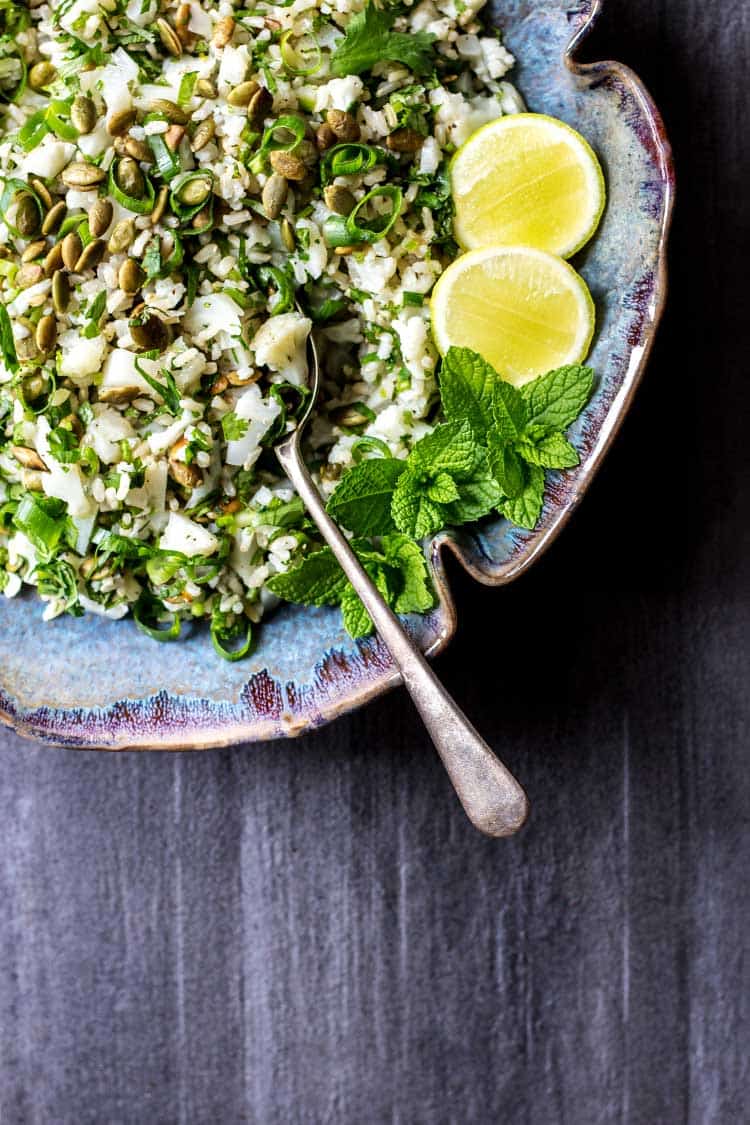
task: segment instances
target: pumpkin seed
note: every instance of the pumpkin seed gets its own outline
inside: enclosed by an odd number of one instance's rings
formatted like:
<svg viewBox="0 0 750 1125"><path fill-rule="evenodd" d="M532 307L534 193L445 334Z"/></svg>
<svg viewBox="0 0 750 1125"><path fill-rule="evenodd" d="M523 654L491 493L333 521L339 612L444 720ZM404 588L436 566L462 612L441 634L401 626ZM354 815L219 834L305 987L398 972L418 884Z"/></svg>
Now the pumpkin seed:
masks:
<svg viewBox="0 0 750 1125"><path fill-rule="evenodd" d="M138 349L144 351L155 350L161 352L168 348L171 338L171 333L168 325L156 313L146 313L132 319L129 325L131 338Z"/></svg>
<svg viewBox="0 0 750 1125"><path fill-rule="evenodd" d="M42 90L53 82L57 75L56 67L47 61L41 61L30 68L28 75L28 81L29 85L33 90L38 91Z"/></svg>
<svg viewBox="0 0 750 1125"><path fill-rule="evenodd" d="M286 248L290 253L294 251L296 244L295 230L293 225L286 217L281 221L280 229L282 240Z"/></svg>
<svg viewBox="0 0 750 1125"><path fill-rule="evenodd" d="M191 221L191 227L195 230L200 231L207 227L210 222L212 217L210 205L203 208L195 215Z"/></svg>
<svg viewBox="0 0 750 1125"><path fill-rule="evenodd" d="M277 218L281 211L286 200L288 192L288 183L284 176L274 173L267 179L262 192L262 201L266 216L270 219Z"/></svg>
<svg viewBox="0 0 750 1125"><path fill-rule="evenodd" d="M91 208L88 216L89 230L94 238L101 238L109 228L113 218L113 204L107 199L101 197Z"/></svg>
<svg viewBox="0 0 750 1125"><path fill-rule="evenodd" d="M338 109L329 109L326 115L326 121L334 135L340 141L345 141L349 142L359 140L360 136L360 128L352 114Z"/></svg>
<svg viewBox="0 0 750 1125"><path fill-rule="evenodd" d="M320 151L325 151L331 147L336 143L336 137L328 123L324 122L318 128L316 132L316 145Z"/></svg>
<svg viewBox="0 0 750 1125"><path fill-rule="evenodd" d="M107 130L111 136L120 136L126 134L137 119L137 110L133 107L128 107L115 112L107 120Z"/></svg>
<svg viewBox="0 0 750 1125"><path fill-rule="evenodd" d="M47 210L52 209L54 201L48 189L42 180L35 178L30 178L30 185L41 200Z"/></svg>
<svg viewBox="0 0 750 1125"><path fill-rule="evenodd" d="M124 156L117 165L116 176L118 185L125 194L137 199L141 199L145 193L145 178L137 162L132 157Z"/></svg>
<svg viewBox="0 0 750 1125"><path fill-rule="evenodd" d="M343 466L336 463L330 464L328 463L321 466L319 470L319 474L322 481L329 482L337 481L342 475Z"/></svg>
<svg viewBox="0 0 750 1125"><path fill-rule="evenodd" d="M25 192L20 195L17 205L15 221L15 226L22 237L27 238L34 236L40 229L41 221L37 202L29 193Z"/></svg>
<svg viewBox="0 0 750 1125"><path fill-rule="evenodd" d="M224 16L218 21L214 27L212 39L213 45L221 50L228 45L233 35L236 24L234 18L230 16Z"/></svg>
<svg viewBox="0 0 750 1125"><path fill-rule="evenodd" d="M189 28L189 24L192 13L191 7L189 3L182 3L179 6L175 15L175 29L184 48L187 49L196 37L192 33Z"/></svg>
<svg viewBox="0 0 750 1125"><path fill-rule="evenodd" d="M273 106L273 97L267 88L261 86L252 97L248 105L247 110L248 118L251 124L258 125L262 123L266 116Z"/></svg>
<svg viewBox="0 0 750 1125"><path fill-rule="evenodd" d="M93 100L85 94L78 94L71 105L71 122L80 135L86 135L92 132L98 122L98 114Z"/></svg>
<svg viewBox="0 0 750 1125"><path fill-rule="evenodd" d="M19 269L16 275L15 282L16 287L23 290L39 283L45 278L45 272L43 266L35 262L23 264Z"/></svg>
<svg viewBox="0 0 750 1125"><path fill-rule="evenodd" d="M92 189L105 180L106 174L104 170L92 164L84 162L72 162L67 168L63 170L61 178L67 187L83 190Z"/></svg>
<svg viewBox="0 0 750 1125"><path fill-rule="evenodd" d="M140 163L153 164L154 160L153 152L147 142L128 136L122 145L122 150L119 154L122 156L128 156Z"/></svg>
<svg viewBox="0 0 750 1125"><path fill-rule="evenodd" d="M171 124L164 135L164 139L167 146L174 153L179 146L185 134L185 127L181 125Z"/></svg>
<svg viewBox="0 0 750 1125"><path fill-rule="evenodd" d="M184 125L188 125L189 117L175 102L165 99L153 99L149 105L150 112L160 115L172 123Z"/></svg>
<svg viewBox="0 0 750 1125"><path fill-rule="evenodd" d="M164 216L169 199L169 186L163 185L160 189L157 196L153 210L150 217L151 223L154 225L158 224Z"/></svg>
<svg viewBox="0 0 750 1125"><path fill-rule="evenodd" d="M37 327L35 339L39 351L46 354L51 351L55 344L57 339L57 322L55 317L51 315L46 315L41 318Z"/></svg>
<svg viewBox="0 0 750 1125"><path fill-rule="evenodd" d="M11 258L12 254L10 250L7 246L0 246L0 260L7 260Z"/></svg>
<svg viewBox="0 0 750 1125"><path fill-rule="evenodd" d="M211 193L212 185L212 180L207 177L196 177L188 180L179 191L177 198L182 203L190 207L202 204L206 201Z"/></svg>
<svg viewBox="0 0 750 1125"><path fill-rule="evenodd" d="M123 219L118 222L113 229L108 244L108 249L111 254L117 254L125 251L133 242L135 238L135 227L134 220L130 219Z"/></svg>
<svg viewBox="0 0 750 1125"><path fill-rule="evenodd" d="M170 448L168 460L169 473L177 483L191 490L197 487L203 481L203 476L199 468L194 464L188 464L178 455L187 445L187 439L183 436Z"/></svg>
<svg viewBox="0 0 750 1125"><path fill-rule="evenodd" d="M97 393L98 400L102 402L118 404L123 404L131 402L135 399L141 397L144 393L143 388L139 386L129 385L109 387L102 387L98 388Z"/></svg>
<svg viewBox="0 0 750 1125"><path fill-rule="evenodd" d="M67 274L59 270L52 276L52 294L53 306L58 314L63 314L67 310L71 297L70 286Z"/></svg>
<svg viewBox="0 0 750 1125"><path fill-rule="evenodd" d="M73 271L81 255L83 248L82 241L78 232L74 230L69 232L62 241L62 259L64 264L67 269Z"/></svg>
<svg viewBox="0 0 750 1125"><path fill-rule="evenodd" d="M196 82L195 92L201 97L205 99L214 99L217 95L217 90L215 85L210 79L202 78Z"/></svg>
<svg viewBox="0 0 750 1125"><path fill-rule="evenodd" d="M62 254L62 243L56 243L49 251L44 260L44 268L46 276L53 277L55 272L63 268L64 264Z"/></svg>
<svg viewBox="0 0 750 1125"><path fill-rule="evenodd" d="M76 264L74 273L82 273L89 269L95 270L103 259L106 249L106 245L104 241L100 239L95 239L84 248Z"/></svg>
<svg viewBox="0 0 750 1125"><path fill-rule="evenodd" d="M47 250L47 244L45 240L41 239L30 243L21 255L21 262L25 264L34 261L42 255Z"/></svg>
<svg viewBox="0 0 750 1125"><path fill-rule="evenodd" d="M39 492L43 491L43 477L39 471L23 469L21 475L22 486L28 491L35 492Z"/></svg>
<svg viewBox="0 0 750 1125"><path fill-rule="evenodd" d="M61 200L50 209L45 217L41 227L43 235L50 235L55 233L61 224L67 212L67 207L65 202Z"/></svg>
<svg viewBox="0 0 750 1125"><path fill-rule="evenodd" d="M282 176L287 180L298 182L304 179L307 173L306 167L303 161L298 157L292 153L278 150L273 150L270 155L270 163L275 172Z"/></svg>
<svg viewBox="0 0 750 1125"><path fill-rule="evenodd" d="M244 107L248 106L252 98L260 89L259 84L254 80L249 80L242 83L230 91L226 99L229 104L235 107Z"/></svg>
<svg viewBox="0 0 750 1125"><path fill-rule="evenodd" d="M24 468L42 471L46 471L47 467L45 463L39 455L36 450L28 447L14 445L10 447L10 451L15 458Z"/></svg>
<svg viewBox="0 0 750 1125"><path fill-rule="evenodd" d="M34 335L31 335L16 341L16 351L18 360L23 363L30 362L38 358L39 354ZM24 397L32 399L38 396L44 388L43 382L41 389L35 394L31 394L27 393L26 386L28 379L23 382Z"/></svg>
<svg viewBox="0 0 750 1125"><path fill-rule="evenodd" d="M121 264L118 274L118 285L127 295L133 295L139 290L144 279L144 274L136 260L129 257Z"/></svg>
<svg viewBox="0 0 750 1125"><path fill-rule="evenodd" d="M330 416L331 420L334 424L347 429L354 429L358 427L366 425L371 419L371 415L364 413L361 408L361 404L356 403L336 408L330 411Z"/></svg>
<svg viewBox="0 0 750 1125"><path fill-rule="evenodd" d="M352 192L345 187L337 185L329 185L324 190L324 200L327 206L331 211L344 216L348 216L354 208L356 201Z"/></svg>
<svg viewBox="0 0 750 1125"><path fill-rule="evenodd" d="M386 137L386 145L390 151L406 154L410 154L419 150L423 145L425 138L415 130L407 127L395 130L395 131Z"/></svg>
<svg viewBox="0 0 750 1125"><path fill-rule="evenodd" d="M164 18L158 18L155 24L155 27L163 46L173 57L178 58L182 55L182 44L176 32Z"/></svg>
<svg viewBox="0 0 750 1125"><path fill-rule="evenodd" d="M215 133L215 122L213 118L205 118L197 127L191 143L191 149L195 153L201 150L213 140Z"/></svg>

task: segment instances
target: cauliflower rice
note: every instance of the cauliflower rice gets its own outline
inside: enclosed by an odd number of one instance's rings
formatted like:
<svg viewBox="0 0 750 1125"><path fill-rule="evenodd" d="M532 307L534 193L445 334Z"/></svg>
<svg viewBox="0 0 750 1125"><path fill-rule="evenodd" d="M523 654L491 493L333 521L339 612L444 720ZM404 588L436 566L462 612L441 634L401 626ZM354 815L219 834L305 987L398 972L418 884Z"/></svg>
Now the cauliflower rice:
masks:
<svg viewBox="0 0 750 1125"><path fill-rule="evenodd" d="M0 449L0 588L10 598L29 583L45 602L44 618L86 611L118 619L133 609L146 630L171 622L166 635L177 635L181 618L208 618L216 635L230 638L278 602L265 585L319 541L288 481L282 478L271 447L305 405L306 337L316 331L324 388L309 434L308 461L325 495L369 443L402 458L438 421L437 356L430 334L428 295L442 269L455 255L446 169L449 156L483 123L524 108L517 90L505 79L514 59L478 16L484 0L423 0L387 8L394 38L422 45L422 58L411 66L379 56L352 73L336 57L361 0L293 0L285 5L115 0L30 1L28 6L0 1L1 172L4 182L0 227L0 412L4 434Z"/></svg>

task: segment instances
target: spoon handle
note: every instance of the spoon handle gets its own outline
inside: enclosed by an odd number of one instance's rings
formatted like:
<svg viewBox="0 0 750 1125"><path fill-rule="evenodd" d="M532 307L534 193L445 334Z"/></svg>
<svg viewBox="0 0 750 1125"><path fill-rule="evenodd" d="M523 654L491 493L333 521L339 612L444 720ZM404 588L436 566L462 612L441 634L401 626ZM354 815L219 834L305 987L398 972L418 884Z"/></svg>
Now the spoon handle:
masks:
<svg viewBox="0 0 750 1125"><path fill-rule="evenodd" d="M523 825L528 812L528 802L523 789L482 738L443 686L422 654L412 643L401 624L367 574L343 534L328 514L315 485L302 459L297 442L293 440L276 447L277 456L317 526L367 610L400 671L403 682L417 708L438 752L470 821L483 833L496 837L512 835Z"/></svg>

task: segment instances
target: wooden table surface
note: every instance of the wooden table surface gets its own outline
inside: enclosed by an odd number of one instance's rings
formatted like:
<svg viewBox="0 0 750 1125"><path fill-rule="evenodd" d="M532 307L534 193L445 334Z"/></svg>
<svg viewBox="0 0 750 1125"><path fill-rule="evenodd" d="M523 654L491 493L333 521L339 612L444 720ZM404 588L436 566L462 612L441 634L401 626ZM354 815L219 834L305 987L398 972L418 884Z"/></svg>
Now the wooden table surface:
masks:
<svg viewBox="0 0 750 1125"><path fill-rule="evenodd" d="M675 145L680 188L673 241L671 302L645 384L609 460L572 525L535 571L506 591L481 589L453 573L463 625L440 667L446 682L527 785L535 808L526 830L511 842L488 842L468 827L405 696L400 692L300 742L195 755L97 754L36 748L4 732L0 760L0 1116L3 1125L323 1125L610 1125L742 1125L750 1113L749 689L750 521L749 489L748 236L750 209L747 85L750 9L742 0L609 0L588 57L618 56L639 70L662 107Z"/></svg>

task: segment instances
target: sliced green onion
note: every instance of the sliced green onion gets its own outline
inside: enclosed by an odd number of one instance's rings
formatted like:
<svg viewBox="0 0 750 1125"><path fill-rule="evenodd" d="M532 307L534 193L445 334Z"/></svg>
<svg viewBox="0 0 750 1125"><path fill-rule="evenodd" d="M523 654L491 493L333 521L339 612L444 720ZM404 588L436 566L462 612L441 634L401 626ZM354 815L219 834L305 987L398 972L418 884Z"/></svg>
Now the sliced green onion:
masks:
<svg viewBox="0 0 750 1125"><path fill-rule="evenodd" d="M213 202L213 192L214 176L209 170L187 171L177 178L172 185L170 196L170 203L173 213L183 222L189 221L202 211L204 207ZM201 181L207 185L207 189L200 201L195 203L185 202L184 197L190 184L197 184ZM197 229L194 233L200 233Z"/></svg>
<svg viewBox="0 0 750 1125"><path fill-rule="evenodd" d="M186 556L176 553L161 553L147 560L145 567L149 580L156 586L165 586L185 564Z"/></svg>
<svg viewBox="0 0 750 1125"><path fill-rule="evenodd" d="M285 273L277 267L265 265L258 269L257 274L261 285L268 287L274 286L276 291L268 306L270 315L277 315L288 311L292 308L294 301L293 283Z"/></svg>
<svg viewBox="0 0 750 1125"><path fill-rule="evenodd" d="M322 61L322 52L316 37L312 35L305 35L299 38L296 43L292 43L293 32L291 29L284 32L279 41L281 58L287 72L294 76L309 76L314 74L320 69Z"/></svg>
<svg viewBox="0 0 750 1125"><path fill-rule="evenodd" d="M87 223L87 215L84 213L76 213L78 214L69 215L64 219L57 233L58 240L60 240L72 230L78 229L83 223Z"/></svg>
<svg viewBox="0 0 750 1125"><path fill-rule="evenodd" d="M350 234L346 218L337 214L331 214L324 220L323 229L324 240L328 246L332 248L352 245L354 241Z"/></svg>
<svg viewBox="0 0 750 1125"><path fill-rule="evenodd" d="M18 361L11 321L5 305L0 301L0 348L6 368L14 374L18 369Z"/></svg>
<svg viewBox="0 0 750 1125"><path fill-rule="evenodd" d="M115 161L110 168L109 175L109 192L120 205L137 214L149 214L153 211L155 202L155 189L149 177L144 173L144 180L146 192L145 197L141 198L129 195L120 187L117 178L117 171L120 161Z"/></svg>
<svg viewBox="0 0 750 1125"><path fill-rule="evenodd" d="M39 553L46 557L53 553L65 530L66 506L63 501L35 493L27 493L21 500L15 513L14 526L26 536Z"/></svg>
<svg viewBox="0 0 750 1125"><path fill-rule="evenodd" d="M212 621L210 628L210 633L213 646L218 655L229 662L236 662L245 658L249 653L252 643L252 625L248 624L244 639L238 634L238 630L228 630ZM237 641L239 647L227 648L225 644L233 641Z"/></svg>
<svg viewBox="0 0 750 1125"><path fill-rule="evenodd" d="M328 179L339 176L363 174L382 160L382 154L377 149L370 145L355 143L343 143L335 146L327 152L322 163L322 170L324 177Z"/></svg>
<svg viewBox="0 0 750 1125"><path fill-rule="evenodd" d="M198 72L193 71L185 74L181 81L178 93L178 105L182 107L186 106L192 98L196 83L199 77Z"/></svg>
<svg viewBox="0 0 750 1125"><path fill-rule="evenodd" d="M424 294L410 291L404 291L402 297L402 307L422 307L424 304Z"/></svg>
<svg viewBox="0 0 750 1125"><path fill-rule="evenodd" d="M133 607L133 617L139 630L154 640L161 642L173 642L179 638L181 630L181 622L179 616L173 613L169 613L155 598L143 593Z"/></svg>
<svg viewBox="0 0 750 1125"><path fill-rule="evenodd" d="M29 401L26 396L24 388L24 381L21 381L17 388L20 399L27 410L35 415L41 415L47 408L51 397L56 389L57 383L56 375L50 370L44 369L41 373L48 382L46 389ZM36 406L30 405L41 400L40 405ZM37 375L31 375L29 379L35 379Z"/></svg>
<svg viewBox="0 0 750 1125"><path fill-rule="evenodd" d="M157 170L164 181L169 182L182 171L182 163L177 152L173 152L166 143L162 135L157 134L148 136L148 143L153 153Z"/></svg>
<svg viewBox="0 0 750 1125"><path fill-rule="evenodd" d="M46 112L41 110L31 116L20 129L18 135L18 141L21 146L26 152L30 152L40 144L49 131L49 127L46 120Z"/></svg>
<svg viewBox="0 0 750 1125"><path fill-rule="evenodd" d="M401 212L403 200L403 194L400 188L394 185L377 185L358 202L345 221L353 243L364 242L375 242L386 236L395 224ZM381 198L391 200L391 211L376 214L369 218L364 218L362 212L366 206Z"/></svg>
<svg viewBox="0 0 750 1125"><path fill-rule="evenodd" d="M306 124L303 119L295 115L283 115L264 131L260 148L261 152L279 151L292 152L304 138L306 130ZM291 133L291 140L288 138Z"/></svg>
<svg viewBox="0 0 750 1125"><path fill-rule="evenodd" d="M49 128L59 138L67 142L76 142L80 135L70 121L70 112L71 102L56 99L51 101L45 113L45 119Z"/></svg>
<svg viewBox="0 0 750 1125"><path fill-rule="evenodd" d="M27 85L28 67L20 52L3 56L0 60L0 101L11 103L17 102L23 94ZM3 45L4 49L10 48L11 52L18 51L16 44L10 44L6 41Z"/></svg>
<svg viewBox="0 0 750 1125"><path fill-rule="evenodd" d="M43 204L35 192L25 181L13 177L3 181L3 191L0 197L0 215L11 233L17 237L23 237L14 225L9 221L7 215L18 194L27 194L33 199L39 214L40 226L45 213Z"/></svg>
<svg viewBox="0 0 750 1125"><path fill-rule="evenodd" d="M353 444L351 448L351 453L353 461L357 464L369 453L373 453L381 457L389 458L393 455L387 444L381 439L368 435L359 438Z"/></svg>

